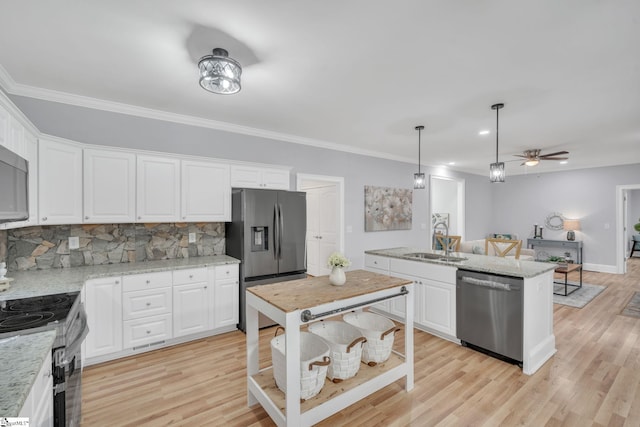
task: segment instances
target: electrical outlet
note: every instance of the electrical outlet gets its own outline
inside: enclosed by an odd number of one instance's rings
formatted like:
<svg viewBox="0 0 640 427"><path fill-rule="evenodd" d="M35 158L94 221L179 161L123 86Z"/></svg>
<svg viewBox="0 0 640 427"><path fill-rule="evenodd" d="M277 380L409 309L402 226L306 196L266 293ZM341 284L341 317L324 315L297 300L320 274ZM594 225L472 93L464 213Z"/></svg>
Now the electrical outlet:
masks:
<svg viewBox="0 0 640 427"><path fill-rule="evenodd" d="M190 232L188 238L188 242L191 243L195 243L196 241L196 233L194 232Z"/></svg>
<svg viewBox="0 0 640 427"><path fill-rule="evenodd" d="M75 236L76 237L69 237L69 242L68 240L69 245L69 249L79 249L79 237Z"/></svg>

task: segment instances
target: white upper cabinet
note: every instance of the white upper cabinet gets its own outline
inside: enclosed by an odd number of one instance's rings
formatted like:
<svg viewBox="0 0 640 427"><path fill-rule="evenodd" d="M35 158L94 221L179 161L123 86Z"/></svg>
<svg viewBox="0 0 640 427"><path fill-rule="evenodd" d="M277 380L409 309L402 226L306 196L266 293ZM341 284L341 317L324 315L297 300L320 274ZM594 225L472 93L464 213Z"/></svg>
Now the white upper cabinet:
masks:
<svg viewBox="0 0 640 427"><path fill-rule="evenodd" d="M41 225L60 224L76 224L82 222L82 148L74 144L40 139L39 144L38 157L39 163L38 190L39 200L38 204L39 210L38 220Z"/></svg>
<svg viewBox="0 0 640 427"><path fill-rule="evenodd" d="M37 138L32 134L25 130L23 136L23 149L21 154L28 162L28 203L29 219L22 221L16 221L0 224L0 229L8 229L36 225L38 222L38 145Z"/></svg>
<svg viewBox="0 0 640 427"><path fill-rule="evenodd" d="M135 178L136 158L134 154L126 152L94 149L84 149L84 223L119 223L135 221Z"/></svg>
<svg viewBox="0 0 640 427"><path fill-rule="evenodd" d="M239 188L254 188L277 189L290 190L290 174L288 170L284 169L255 167L253 166L247 166L231 165L231 186Z"/></svg>
<svg viewBox="0 0 640 427"><path fill-rule="evenodd" d="M231 215L230 202L231 204L230 170L229 165L219 163L183 160L181 164L181 221L231 221Z"/></svg>
<svg viewBox="0 0 640 427"><path fill-rule="evenodd" d="M180 220L180 160L176 158L137 155L137 221L142 222L172 222Z"/></svg>

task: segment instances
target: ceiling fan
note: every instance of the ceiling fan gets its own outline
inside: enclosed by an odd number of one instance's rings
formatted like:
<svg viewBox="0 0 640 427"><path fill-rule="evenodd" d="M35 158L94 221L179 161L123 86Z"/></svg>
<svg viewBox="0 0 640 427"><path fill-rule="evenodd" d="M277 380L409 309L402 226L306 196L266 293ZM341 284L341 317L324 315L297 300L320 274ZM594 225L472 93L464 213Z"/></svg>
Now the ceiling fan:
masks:
<svg viewBox="0 0 640 427"><path fill-rule="evenodd" d="M532 149L524 151L524 155L515 155L516 157L520 157L526 159L521 165L531 166L535 166L542 160L567 160L569 157L557 157L559 156L566 155L570 153L567 151L562 151L551 153L545 154L541 154L541 149Z"/></svg>

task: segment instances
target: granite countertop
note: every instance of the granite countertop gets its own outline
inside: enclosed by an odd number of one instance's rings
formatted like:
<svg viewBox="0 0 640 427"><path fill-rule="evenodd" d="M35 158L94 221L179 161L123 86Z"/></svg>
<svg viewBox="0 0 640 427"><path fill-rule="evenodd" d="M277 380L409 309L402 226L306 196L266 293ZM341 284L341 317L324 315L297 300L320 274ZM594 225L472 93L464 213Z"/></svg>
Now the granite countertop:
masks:
<svg viewBox="0 0 640 427"><path fill-rule="evenodd" d="M122 275L144 273L231 264L237 264L241 261L226 255L213 255L215 256L184 258L165 260L150 261L135 263L123 263L80 267L25 271L19 271L9 272L6 276L14 279L9 289L0 293L0 301L5 300L61 293L81 291L85 282L90 279Z"/></svg>
<svg viewBox="0 0 640 427"><path fill-rule="evenodd" d="M0 340L0 417L17 417L24 404L39 371L45 359L52 349L52 345L56 336L56 330L52 330L43 332L17 336Z"/></svg>
<svg viewBox="0 0 640 427"><path fill-rule="evenodd" d="M497 274L515 277L528 278L534 277L557 268L556 264L533 261L518 260L510 258L506 258L458 252L453 252L449 255L467 259L455 262L451 261L444 261L436 259L424 259L406 256L408 254L418 252L422 252L443 255L443 251L430 250L422 248L399 247L397 248L391 248L365 251L366 254L402 259L419 262L452 266L461 269L487 273Z"/></svg>

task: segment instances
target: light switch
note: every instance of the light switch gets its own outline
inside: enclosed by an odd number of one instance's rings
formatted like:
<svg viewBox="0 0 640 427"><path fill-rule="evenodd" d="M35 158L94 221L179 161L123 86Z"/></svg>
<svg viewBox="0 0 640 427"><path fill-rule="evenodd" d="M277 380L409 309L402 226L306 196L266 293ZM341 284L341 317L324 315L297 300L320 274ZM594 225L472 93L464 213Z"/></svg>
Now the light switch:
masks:
<svg viewBox="0 0 640 427"><path fill-rule="evenodd" d="M69 249L79 249L79 237L77 236L73 236L75 237L69 237Z"/></svg>
<svg viewBox="0 0 640 427"><path fill-rule="evenodd" d="M195 243L196 241L196 233L194 232L190 232L188 238L188 242L191 243Z"/></svg>

